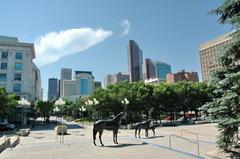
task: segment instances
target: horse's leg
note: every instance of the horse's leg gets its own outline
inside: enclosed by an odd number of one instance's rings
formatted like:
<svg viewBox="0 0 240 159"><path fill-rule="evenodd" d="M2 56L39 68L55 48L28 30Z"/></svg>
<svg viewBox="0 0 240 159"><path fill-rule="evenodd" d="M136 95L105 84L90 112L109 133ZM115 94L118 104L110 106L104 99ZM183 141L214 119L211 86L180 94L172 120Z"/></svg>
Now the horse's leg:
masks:
<svg viewBox="0 0 240 159"><path fill-rule="evenodd" d="M148 137L148 128L146 128L145 131L145 136Z"/></svg>
<svg viewBox="0 0 240 159"><path fill-rule="evenodd" d="M137 128L135 128L135 138L137 138Z"/></svg>
<svg viewBox="0 0 240 159"><path fill-rule="evenodd" d="M118 129L115 133L115 143L118 144L117 137L118 133Z"/></svg>
<svg viewBox="0 0 240 159"><path fill-rule="evenodd" d="M139 138L141 138L140 135L141 128L139 128L138 133Z"/></svg>
<svg viewBox="0 0 240 159"><path fill-rule="evenodd" d="M153 126L152 130L153 132L153 136L155 136L155 128Z"/></svg>
<svg viewBox="0 0 240 159"><path fill-rule="evenodd" d="M95 143L97 131L93 129L93 142L96 147L96 141Z"/></svg>
<svg viewBox="0 0 240 159"><path fill-rule="evenodd" d="M99 139L102 146L104 146L102 142L101 138L103 131L99 131Z"/></svg>
<svg viewBox="0 0 240 159"><path fill-rule="evenodd" d="M113 143L117 143L115 141L115 131L113 131Z"/></svg>

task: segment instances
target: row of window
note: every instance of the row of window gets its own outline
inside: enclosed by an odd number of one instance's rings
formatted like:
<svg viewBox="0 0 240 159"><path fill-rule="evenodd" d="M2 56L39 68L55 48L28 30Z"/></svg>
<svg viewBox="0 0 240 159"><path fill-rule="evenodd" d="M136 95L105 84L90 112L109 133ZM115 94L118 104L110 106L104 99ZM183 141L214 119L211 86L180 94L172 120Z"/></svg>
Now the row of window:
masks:
<svg viewBox="0 0 240 159"><path fill-rule="evenodd" d="M22 70L23 66L23 64L21 63L15 63L15 68L14 66L15 70ZM8 64L6 62L2 62L0 66L0 69L5 70L7 69Z"/></svg>
<svg viewBox="0 0 240 159"><path fill-rule="evenodd" d="M21 89L22 85L18 83L14 83L13 86L13 92L21 92ZM6 88L6 85L4 84L0 84L0 89L2 87Z"/></svg>
<svg viewBox="0 0 240 159"><path fill-rule="evenodd" d="M21 52L16 52L15 55L15 59L20 60L24 59L23 58L23 53ZM7 52L2 52L1 55L1 59L8 59L8 57L9 53Z"/></svg>
<svg viewBox="0 0 240 159"><path fill-rule="evenodd" d="M14 73L14 81L21 81L22 79L22 74L20 73ZM0 81L7 81L7 74L5 73L0 73Z"/></svg>

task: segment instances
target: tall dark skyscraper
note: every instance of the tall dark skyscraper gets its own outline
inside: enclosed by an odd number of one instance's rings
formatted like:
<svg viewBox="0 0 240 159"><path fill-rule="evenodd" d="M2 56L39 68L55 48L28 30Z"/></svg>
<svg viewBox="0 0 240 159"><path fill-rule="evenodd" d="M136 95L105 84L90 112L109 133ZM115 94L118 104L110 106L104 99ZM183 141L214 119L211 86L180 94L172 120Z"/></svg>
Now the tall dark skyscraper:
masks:
<svg viewBox="0 0 240 159"><path fill-rule="evenodd" d="M128 69L130 77L130 82L133 82L138 81L143 79L142 76L142 70L143 58L142 51L139 47L137 43L133 40L129 40L128 49Z"/></svg>
<svg viewBox="0 0 240 159"><path fill-rule="evenodd" d="M48 100L52 101L53 100L57 100L59 97L59 80L55 78L49 78L48 89Z"/></svg>
<svg viewBox="0 0 240 159"><path fill-rule="evenodd" d="M144 79L156 78L156 69L154 64L152 60L148 58L146 59L145 59L143 67L143 71Z"/></svg>

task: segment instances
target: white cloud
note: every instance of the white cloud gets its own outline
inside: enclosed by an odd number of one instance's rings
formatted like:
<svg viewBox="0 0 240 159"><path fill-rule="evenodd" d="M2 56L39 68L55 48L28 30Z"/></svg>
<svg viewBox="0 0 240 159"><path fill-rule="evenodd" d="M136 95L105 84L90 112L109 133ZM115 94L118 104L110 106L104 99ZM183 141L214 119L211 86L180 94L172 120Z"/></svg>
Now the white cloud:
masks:
<svg viewBox="0 0 240 159"><path fill-rule="evenodd" d="M121 20L120 24L123 28L124 29L121 35L124 36L128 34L129 34L130 30L130 26L131 26L129 21L126 19L122 21Z"/></svg>
<svg viewBox="0 0 240 159"><path fill-rule="evenodd" d="M44 65L55 62L56 61L65 56L67 56L76 53L81 52L103 41L107 38L113 34L112 31L106 30L100 29L102 28L97 29L87 28L75 28L73 29L65 30L58 32L50 32L42 36L38 37L35 41L35 45L36 57L35 61L37 65Z"/></svg>

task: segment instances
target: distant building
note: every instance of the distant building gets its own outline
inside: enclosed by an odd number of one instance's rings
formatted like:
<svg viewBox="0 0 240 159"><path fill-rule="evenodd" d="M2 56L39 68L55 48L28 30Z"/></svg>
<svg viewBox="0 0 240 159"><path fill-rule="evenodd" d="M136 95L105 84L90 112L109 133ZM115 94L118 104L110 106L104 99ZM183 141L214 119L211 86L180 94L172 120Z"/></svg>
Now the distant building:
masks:
<svg viewBox="0 0 240 159"><path fill-rule="evenodd" d="M57 100L59 97L59 80L55 78L49 78L48 83L48 100L50 101Z"/></svg>
<svg viewBox="0 0 240 159"><path fill-rule="evenodd" d="M171 66L169 64L159 61L152 61L152 60L148 58L144 60L143 70L144 74L143 72L144 78L146 80L151 79L150 82L153 79L158 79L158 81L166 81L167 74L170 73L171 73Z"/></svg>
<svg viewBox="0 0 240 159"><path fill-rule="evenodd" d="M185 70L182 70L176 73L171 73L167 74L167 83L175 83L181 81L190 81L197 82L199 81L198 74L197 72L185 72Z"/></svg>
<svg viewBox="0 0 240 159"><path fill-rule="evenodd" d="M15 93L18 99L24 98L30 101L35 101L41 99L41 80L40 71L38 67L33 63L33 59L35 59L35 53L34 44L31 43L19 42L17 38L15 37L0 36L0 87L5 87L9 93Z"/></svg>
<svg viewBox="0 0 240 159"><path fill-rule="evenodd" d="M110 74L105 77L104 80L105 86L118 83L124 81L130 81L130 78L128 74L124 74L120 72L119 72L116 74L110 75Z"/></svg>
<svg viewBox="0 0 240 159"><path fill-rule="evenodd" d="M228 44L231 42L231 38L229 37L229 33L227 34L225 34L212 40L207 42L200 45L200 51L199 49L201 67L202 77L203 81L207 81L210 79L211 73L221 68L217 60L222 53L227 44Z"/></svg>
<svg viewBox="0 0 240 159"><path fill-rule="evenodd" d="M156 77L161 81L166 81L167 77L167 74L170 73L171 73L171 66L168 64L163 62L157 61L155 61L153 62L155 67Z"/></svg>
<svg viewBox="0 0 240 159"><path fill-rule="evenodd" d="M133 40L129 40L128 49L128 69L130 77L130 82L132 82L139 81L143 79L142 74L143 74L142 70L143 60L142 50L139 47L137 43Z"/></svg>
<svg viewBox="0 0 240 159"><path fill-rule="evenodd" d="M151 59L148 58L144 60L143 69L143 76L145 80L148 79L152 78L156 78L156 69L155 65Z"/></svg>
<svg viewBox="0 0 240 159"><path fill-rule="evenodd" d="M109 85L114 84L114 80L113 77L114 79L113 75L109 74L105 77L104 78L104 87L108 86Z"/></svg>
<svg viewBox="0 0 240 159"><path fill-rule="evenodd" d="M88 96L92 94L94 90L95 86L94 88L94 76L93 78L92 74L86 73L82 72L84 73L80 73L76 75L77 87L77 94L80 94L82 96ZM79 91L81 92L78 92Z"/></svg>
<svg viewBox="0 0 240 159"><path fill-rule="evenodd" d="M68 68L62 68L61 71L60 88L60 95L61 97L64 96L63 93L63 80L72 80L72 69Z"/></svg>
<svg viewBox="0 0 240 159"><path fill-rule="evenodd" d="M66 97L79 95L81 95L76 93L80 91L77 91L77 81L75 80L63 80L63 97L67 98Z"/></svg>
<svg viewBox="0 0 240 159"><path fill-rule="evenodd" d="M62 92L62 97L65 98L66 98L74 102L75 102L78 97L88 96L91 95L94 90L94 76L92 76L92 72L88 71L75 71L75 73L74 80L68 80L66 79L62 80L63 87ZM70 74L70 71L68 71L68 74ZM71 75L67 76L70 77L70 76Z"/></svg>
<svg viewBox="0 0 240 159"><path fill-rule="evenodd" d="M102 85L100 81L95 81L94 84L94 90L99 89L97 88L102 88Z"/></svg>

